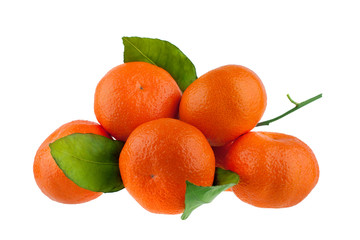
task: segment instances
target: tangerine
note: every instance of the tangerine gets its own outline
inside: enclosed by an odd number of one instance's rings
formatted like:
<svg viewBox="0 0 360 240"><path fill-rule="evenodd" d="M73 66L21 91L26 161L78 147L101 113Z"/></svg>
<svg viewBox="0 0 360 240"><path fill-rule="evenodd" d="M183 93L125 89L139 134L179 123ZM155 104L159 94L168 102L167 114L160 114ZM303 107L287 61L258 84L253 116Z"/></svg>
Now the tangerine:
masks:
<svg viewBox="0 0 360 240"><path fill-rule="evenodd" d="M37 151L33 166L33 171L36 182L41 191L48 197L53 200L61 203L72 204L85 203L98 197L103 193L99 192L94 192L80 187L66 177L62 170L58 166L55 161L51 156L49 144L58 139L74 133L91 133L101 135L110 138L107 132L98 124L93 122L82 120L77 120L65 124L56 129L51 135L46 138Z"/></svg>
<svg viewBox="0 0 360 240"><path fill-rule="evenodd" d="M145 123L136 128L130 135L122 150L119 160L120 170L124 185L127 190L143 208L153 213L172 214L177 214L183 212L185 204L186 180L199 186L211 186L214 180L215 166L215 157L210 145L203 134L196 128L179 120L166 118L155 120Z"/></svg>
<svg viewBox="0 0 360 240"><path fill-rule="evenodd" d="M178 107L182 93L174 79L168 72L161 68L146 62L130 62L119 65L110 70L101 80L96 87L94 103L94 109L96 117L99 122L104 128L108 132L118 140L125 141L132 131L138 126L143 123L160 118L176 118L178 114Z"/></svg>
<svg viewBox="0 0 360 240"><path fill-rule="evenodd" d="M263 115L266 107L267 99L265 89L260 79L254 72L247 68L239 65L226 65L210 71L206 73L192 83L184 92L180 103L179 114L180 119L196 127L202 131L212 146L222 146L254 128Z"/></svg>
<svg viewBox="0 0 360 240"><path fill-rule="evenodd" d="M318 182L319 174L319 167L315 156L311 149L303 142L297 138L286 134L267 132L249 132L239 137L231 146L225 146L224 149L217 150L217 156L222 155L220 158L221 164L224 168L237 173L240 177L240 182L231 188L238 198L245 202L258 207L267 208L281 208L294 206L303 200L312 190Z"/></svg>

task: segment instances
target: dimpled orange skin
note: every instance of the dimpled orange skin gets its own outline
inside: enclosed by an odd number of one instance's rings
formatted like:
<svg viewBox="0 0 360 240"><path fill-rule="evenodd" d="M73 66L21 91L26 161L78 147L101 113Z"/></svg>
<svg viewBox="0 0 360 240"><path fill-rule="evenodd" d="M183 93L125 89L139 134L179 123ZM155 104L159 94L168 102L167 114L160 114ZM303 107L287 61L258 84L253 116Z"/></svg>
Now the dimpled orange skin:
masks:
<svg viewBox="0 0 360 240"><path fill-rule="evenodd" d="M179 114L180 119L196 127L202 131L212 146L222 146L254 128L262 116L265 110L267 101L266 93L263 84L257 75L252 71L245 67L237 65L226 65L210 71L193 82L184 92L180 103Z"/></svg>
<svg viewBox="0 0 360 240"><path fill-rule="evenodd" d="M49 144L58 139L74 133L92 133L104 136L110 138L107 132L98 124L93 122L81 120L76 120L63 125L53 132L40 146L36 154L33 166L33 171L36 182L41 191L52 200L62 203L71 204L77 204L87 202L100 196L103 193L97 192L93 192L80 187L66 177L62 170L57 165L55 161L51 156Z"/></svg>
<svg viewBox="0 0 360 240"><path fill-rule="evenodd" d="M159 119L142 124L132 132L124 146L120 155L119 162L122 179L127 190L142 207L151 212L165 214L178 214L184 211L185 204L186 180L200 186L211 186L213 182L215 169L215 158L211 148L204 135L197 129L190 125L175 119Z"/></svg>
<svg viewBox="0 0 360 240"><path fill-rule="evenodd" d="M176 118L178 114L178 108L182 93L177 84L170 74L163 69L151 64L144 62L130 62L118 66L110 70L101 80L98 84L96 89L94 103L94 110L98 121L105 129L108 132L118 140L125 141L132 131L142 123L160 118Z"/></svg>
<svg viewBox="0 0 360 240"><path fill-rule="evenodd" d="M236 172L240 177L240 182L232 188L232 191L243 201L255 206L265 208L281 208L294 206L300 202L308 195L318 182L319 174L319 167L315 156L310 148L304 143L295 137L279 133L263 132L249 132L240 137L228 148L223 160L223 166L227 169Z"/></svg>

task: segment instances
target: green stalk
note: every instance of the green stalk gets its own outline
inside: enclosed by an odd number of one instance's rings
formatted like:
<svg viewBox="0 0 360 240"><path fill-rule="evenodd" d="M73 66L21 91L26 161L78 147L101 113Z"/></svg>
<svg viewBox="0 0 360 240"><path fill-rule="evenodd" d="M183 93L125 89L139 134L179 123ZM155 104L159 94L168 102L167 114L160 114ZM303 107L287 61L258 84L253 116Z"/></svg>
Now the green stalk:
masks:
<svg viewBox="0 0 360 240"><path fill-rule="evenodd" d="M304 101L300 103L295 102L290 96L288 93L287 96L290 102L292 102L295 106L295 107L277 117L274 118L266 121L260 122L256 125L257 127L260 126L268 125L273 122L278 120L295 111L301 108L318 99L322 97L322 94L320 94L316 96Z"/></svg>

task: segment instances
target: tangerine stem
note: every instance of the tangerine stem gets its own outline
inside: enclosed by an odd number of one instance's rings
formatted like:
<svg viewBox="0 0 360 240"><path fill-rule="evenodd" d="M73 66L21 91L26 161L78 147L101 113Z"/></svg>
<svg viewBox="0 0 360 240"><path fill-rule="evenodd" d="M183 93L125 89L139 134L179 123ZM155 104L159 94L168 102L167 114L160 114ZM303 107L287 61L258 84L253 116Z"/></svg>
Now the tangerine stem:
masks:
<svg viewBox="0 0 360 240"><path fill-rule="evenodd" d="M273 122L278 120L295 111L316 100L322 97L322 94L320 94L316 96L304 101L300 103L298 103L291 99L290 95L288 93L287 95L288 99L294 104L295 104L295 107L284 113L279 116L269 120L261 122L256 125L257 127L260 126L268 125Z"/></svg>
<svg viewBox="0 0 360 240"><path fill-rule="evenodd" d="M287 97L290 101L291 102L297 106L300 104L296 102L289 96L291 95L287 94Z"/></svg>

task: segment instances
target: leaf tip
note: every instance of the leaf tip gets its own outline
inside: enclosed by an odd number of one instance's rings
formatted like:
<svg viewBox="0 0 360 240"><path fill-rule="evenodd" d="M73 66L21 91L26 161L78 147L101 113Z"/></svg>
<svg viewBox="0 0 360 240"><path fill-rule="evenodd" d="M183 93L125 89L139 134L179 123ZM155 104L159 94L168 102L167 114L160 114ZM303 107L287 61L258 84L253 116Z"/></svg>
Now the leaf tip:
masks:
<svg viewBox="0 0 360 240"><path fill-rule="evenodd" d="M189 216L189 214L187 214L183 213L181 216L181 220L186 220Z"/></svg>
<svg viewBox="0 0 360 240"><path fill-rule="evenodd" d="M56 147L56 143L54 143L58 140L55 141L48 144L48 145L50 149L50 153L53 158L56 162L57 164L57 161L54 155L54 152L56 148L55 145Z"/></svg>

